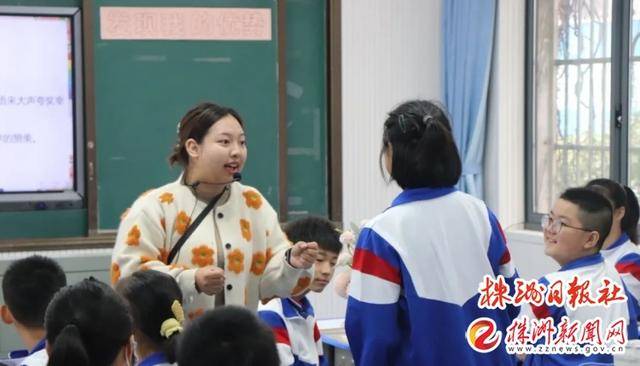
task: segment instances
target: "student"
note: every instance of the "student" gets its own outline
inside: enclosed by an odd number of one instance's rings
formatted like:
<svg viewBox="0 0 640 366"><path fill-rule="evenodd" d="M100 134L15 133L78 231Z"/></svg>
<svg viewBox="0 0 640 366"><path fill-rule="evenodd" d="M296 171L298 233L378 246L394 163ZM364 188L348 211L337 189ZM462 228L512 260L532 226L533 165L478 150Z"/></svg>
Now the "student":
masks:
<svg viewBox="0 0 640 366"><path fill-rule="evenodd" d="M586 186L604 195L613 204L613 220L610 232L603 244L601 253L605 260L613 265L619 273L630 295L630 299L634 307L636 315L640 316L640 249L637 245L638 241L637 228L640 210L636 195L628 186L623 186L612 180L603 178L592 180Z"/></svg>
<svg viewBox="0 0 640 366"><path fill-rule="evenodd" d="M183 366L275 366L279 365L278 354L272 333L254 314L243 308L235 306L227 306L208 311L188 325L180 340L178 351L178 365Z"/></svg>
<svg viewBox="0 0 640 366"><path fill-rule="evenodd" d="M132 333L132 322L125 302L107 285L94 279L90 278L73 285L66 287L56 294L46 311L45 322L47 349L49 356L49 366L129 366L132 358L132 347L130 341Z"/></svg>
<svg viewBox="0 0 640 366"><path fill-rule="evenodd" d="M135 355L139 366L167 366L175 363L177 338L183 329L184 313L182 307L182 294L174 278L158 271L149 270L135 272L130 276L119 281L116 286L116 292L124 297L129 306L134 324Z"/></svg>
<svg viewBox="0 0 640 366"><path fill-rule="evenodd" d="M319 247L318 255L315 265L315 274L309 285L295 290L291 297L283 299L279 298L274 298L267 303L259 306L258 316L272 328L276 339L281 365L286 366L292 365L296 366L325 364L319 330L315 319L313 307L305 295L310 291L321 293L332 278L338 257L342 248L336 228L327 220L317 217L307 217L290 223L284 228L288 238L293 241L316 242Z"/></svg>
<svg viewBox="0 0 640 366"><path fill-rule="evenodd" d="M561 267L559 271L551 273L541 278L539 282L546 285L553 284L560 279L565 289L575 277L582 283L589 280L592 287L601 286L605 277L623 289L623 284L619 275L612 266L607 265L599 252L610 231L612 220L612 208L608 200L603 195L586 188L571 188L566 190L554 204L550 213L542 218L542 225L544 233L545 254L555 260ZM563 306L555 306L544 303L540 306L529 304L523 306L522 316L527 315L529 319L542 319L551 317L556 328L565 316L571 321L579 320L581 324L592 319L600 318L602 340L605 340L605 329L622 317L626 322L628 339L637 337L637 323L635 319L635 312L629 301L611 303L607 306L600 304L577 306L573 309L567 300ZM534 354L526 356L524 365L579 365L594 362L613 363L612 354L593 354L589 356L581 354ZM589 288L590 293L596 294L596 288ZM541 338L536 344L546 341Z"/></svg>
<svg viewBox="0 0 640 366"><path fill-rule="evenodd" d="M201 103L187 112L178 125L178 141L170 158L172 164L178 163L183 166L183 173L176 181L151 191L136 200L120 224L112 259L111 272L113 282L140 269L152 269L168 273L176 279L185 299L185 310L191 319L209 308L226 304L242 305L255 310L260 299L287 295L305 269L309 269L315 261L318 246L314 243L296 243L293 247L281 231L275 210L256 189L235 181L242 170L247 156L246 138L242 119L235 110L210 103ZM168 257L170 252L210 202L216 203L180 248L174 260L169 263Z"/></svg>
<svg viewBox="0 0 640 366"><path fill-rule="evenodd" d="M516 314L516 309L480 309L478 287L485 277L503 275L511 285L516 275L498 220L482 201L453 188L461 176L461 162L451 132L450 122L441 108L430 101L409 101L391 111L384 125L380 163L403 190L388 209L368 222L360 232L354 255L345 327L352 352L357 365L511 365L514 361L502 345L487 354L473 351L465 337L466 330L473 321L480 317L490 317L503 332Z"/></svg>
<svg viewBox="0 0 640 366"><path fill-rule="evenodd" d="M56 292L66 285L66 276L61 267L53 259L35 255L14 262L9 266L4 275L2 283L3 296L5 304L0 307L0 312L3 322L7 324L13 324L24 345L29 351L11 353L16 358L26 357L21 360L14 359L13 364L26 365L45 365L47 361L47 354L45 350L45 336L44 321L46 308Z"/></svg>

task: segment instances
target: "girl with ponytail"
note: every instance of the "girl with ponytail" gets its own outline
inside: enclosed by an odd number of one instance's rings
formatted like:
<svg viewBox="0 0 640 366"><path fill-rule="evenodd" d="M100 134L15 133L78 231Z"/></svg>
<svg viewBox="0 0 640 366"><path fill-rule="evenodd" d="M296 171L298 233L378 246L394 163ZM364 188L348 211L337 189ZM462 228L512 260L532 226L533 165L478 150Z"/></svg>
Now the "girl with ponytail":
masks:
<svg viewBox="0 0 640 366"><path fill-rule="evenodd" d="M49 357L48 366L55 366L72 365L77 366L129 366L132 354L132 349L130 342L132 331L132 324L126 304L122 300L109 286L94 279L90 278L62 289L57 293L47 308L45 319L47 350Z"/></svg>
<svg viewBox="0 0 640 366"><path fill-rule="evenodd" d="M451 126L443 108L433 102L417 100L404 103L389 113L384 125L379 164L403 190L390 207L365 225L360 232L354 254L345 327L356 365L437 365L452 364L497 365L511 364L511 357L502 346L490 353L482 354L471 349L463 336L472 320L481 315L477 305L477 290L484 277L502 275L511 286L516 275L497 219L482 201L459 191L454 187L461 176L461 160L451 132ZM516 314L516 308L482 310L482 316L490 318L503 333Z"/></svg>
<svg viewBox="0 0 640 366"><path fill-rule="evenodd" d="M602 246L601 253L607 262L615 266L631 296L630 302L634 307L640 317L640 249L637 245L638 241L637 225L639 220L640 210L637 197L630 188L609 179L601 178L587 182L587 187L602 194L611 202L613 210L613 218L610 232Z"/></svg>
<svg viewBox="0 0 640 366"><path fill-rule="evenodd" d="M182 294L177 283L170 275L152 270L135 272L130 276L119 281L116 286L116 292L122 296L129 305L132 314L134 326L135 354L139 361L138 366L166 366L176 363L176 346L178 338L183 330L184 312L182 308Z"/></svg>

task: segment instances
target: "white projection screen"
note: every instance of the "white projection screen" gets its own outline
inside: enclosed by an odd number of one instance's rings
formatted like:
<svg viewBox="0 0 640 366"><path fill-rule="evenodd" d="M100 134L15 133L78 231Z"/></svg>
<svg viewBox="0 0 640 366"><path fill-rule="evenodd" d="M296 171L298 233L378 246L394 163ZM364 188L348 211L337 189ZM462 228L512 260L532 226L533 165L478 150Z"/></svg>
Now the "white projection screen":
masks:
<svg viewBox="0 0 640 366"><path fill-rule="evenodd" d="M79 8L15 7L0 7L0 210L62 209L83 207L84 195L84 142L82 96L81 21Z"/></svg>

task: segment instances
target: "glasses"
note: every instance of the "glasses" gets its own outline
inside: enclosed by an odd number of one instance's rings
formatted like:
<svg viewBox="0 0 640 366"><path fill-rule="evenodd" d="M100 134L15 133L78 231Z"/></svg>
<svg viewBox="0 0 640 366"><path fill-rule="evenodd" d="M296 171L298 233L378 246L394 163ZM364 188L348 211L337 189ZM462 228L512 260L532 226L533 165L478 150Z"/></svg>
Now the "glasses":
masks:
<svg viewBox="0 0 640 366"><path fill-rule="evenodd" d="M553 234L558 234L562 228L562 227L566 227L577 230L588 232L595 231L593 230L577 227L572 226L562 222L562 221L554 219L548 215L543 215L541 219L541 226L543 230L546 230Z"/></svg>

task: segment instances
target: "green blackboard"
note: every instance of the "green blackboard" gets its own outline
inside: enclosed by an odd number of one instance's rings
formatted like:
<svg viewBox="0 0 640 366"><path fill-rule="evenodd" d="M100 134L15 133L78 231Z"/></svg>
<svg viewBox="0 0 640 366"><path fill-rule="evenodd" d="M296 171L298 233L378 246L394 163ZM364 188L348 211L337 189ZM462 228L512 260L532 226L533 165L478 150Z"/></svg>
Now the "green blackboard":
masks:
<svg viewBox="0 0 640 366"><path fill-rule="evenodd" d="M288 0L286 4L286 47L287 91L287 141L288 203L289 219L310 213L323 216L328 215L327 148L327 53L326 49L327 27L327 8L326 1Z"/></svg>
<svg viewBox="0 0 640 366"><path fill-rule="evenodd" d="M243 181L258 188L277 209L278 199L278 134L277 15L276 2L271 0L196 1L162 0L147 1L117 0L96 1L93 9L94 23L94 55L98 197L98 229L116 229L120 215L140 193L168 182L176 178L178 170L169 170L166 159L175 140L176 126L182 115L193 105L202 101L212 101L234 107L245 120L248 139L249 157L243 175ZM104 6L185 7L238 7L271 9L272 23L272 40L265 41L103 40L100 33L100 8Z"/></svg>
<svg viewBox="0 0 640 366"><path fill-rule="evenodd" d="M168 167L167 157L174 142L176 124L189 107L201 101L210 100L236 108L247 122L249 157L243 176L243 181L260 189L277 210L279 201L278 160L278 46L276 0L211 0L191 1L140 0L102 1L92 1L92 9L81 9L93 26L93 57L92 64L95 81L96 168L98 193L98 229L111 230L117 227L120 215L140 193L176 178L180 171ZM286 0L286 46L287 200L290 219L308 213L323 215L328 213L327 176L327 57L326 0ZM243 7L272 9L272 41L167 41L101 40L99 10L101 6L182 7ZM87 236L87 209L23 212L0 212L0 239L42 237ZM82 6L81 0L0 0L0 5L47 6Z"/></svg>

